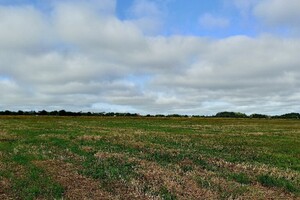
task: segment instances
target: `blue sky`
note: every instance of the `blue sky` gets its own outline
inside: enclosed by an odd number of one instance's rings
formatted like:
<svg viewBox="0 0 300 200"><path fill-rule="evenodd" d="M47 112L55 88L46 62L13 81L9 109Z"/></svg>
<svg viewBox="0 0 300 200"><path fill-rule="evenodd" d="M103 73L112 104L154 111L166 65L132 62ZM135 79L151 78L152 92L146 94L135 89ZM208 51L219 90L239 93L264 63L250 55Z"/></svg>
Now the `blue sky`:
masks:
<svg viewBox="0 0 300 200"><path fill-rule="evenodd" d="M137 4L143 5L147 8L147 5L152 5L161 13L160 20L164 22L164 25L159 33L168 35L177 34L195 35L213 37L226 37L226 36L243 34L253 36L265 31L279 32L283 30L287 31L287 29L284 25L277 27L268 27L259 20L257 20L257 16L253 15L253 10L250 10L260 1L254 0L213 0L209 1L199 0L130 0L112 0L115 4L115 15L121 20L133 19L134 17L131 11L133 6ZM53 5L60 1L56 0L42 1L44 0L0 0L0 5L5 6L33 6L44 13L50 13L53 9ZM209 27L201 25L200 20L206 13L216 18L222 18L228 20L229 24L224 27ZM272 5L272 1L282 2L280 0L264 0L260 2L266 2ZM289 1L295 2L295 0L290 0L284 4L289 4ZM93 0L96 2L102 2L99 0ZM75 0L74 3L81 1L79 0ZM108 0L102 0L105 3Z"/></svg>
<svg viewBox="0 0 300 200"><path fill-rule="evenodd" d="M165 23L159 34L170 35L174 34L191 35L205 36L212 37L223 37L240 34L252 35L256 34L255 25L255 19L244 19L240 16L237 10L231 7L225 2L221 0L202 1L196 0L189 0L157 1L154 0L149 2L157 4L159 9L163 12L163 16L161 20ZM219 28L202 26L199 21L201 17L206 14L209 14L218 18L223 18L231 22L225 27ZM123 1L119 0L117 3L117 15L120 19L125 20L131 17L130 14L130 9L133 4L137 2L133 0L125 0ZM247 22L243 21L247 20Z"/></svg>
<svg viewBox="0 0 300 200"><path fill-rule="evenodd" d="M218 13L222 6L220 1L213 0L211 1L202 1L192 0L188 1L182 0L175 1L149 1L152 2L158 2L158 8L165 12L165 16L161 19L165 21L165 25L162 31L163 33L170 34L176 33L197 35L201 34L198 19L202 12L203 13L210 12L214 13ZM131 16L128 16L128 11L132 5L136 1L132 0L127 0L117 2L117 15L122 19L126 19Z"/></svg>
<svg viewBox="0 0 300 200"><path fill-rule="evenodd" d="M147 4L154 5L162 14L162 16L158 16L163 23L163 25L157 34L168 35L176 34L187 35L194 35L212 37L227 37L227 36L243 34L253 36L258 33L256 21L252 16L248 16L249 18L245 19L245 17L241 16L238 10L232 6L234 3L227 3L230 1L218 0L205 1L197 0L146 0L116 0L116 16L121 20L133 19L134 17L131 11L133 5L138 4ZM0 0L1 5L5 5L22 6L26 5L33 6L45 13L50 13L52 10L54 1L30 0ZM226 19L230 23L224 27L208 27L200 24L200 17L206 14L208 14L213 17Z"/></svg>
<svg viewBox="0 0 300 200"><path fill-rule="evenodd" d="M209 1L193 0L41 0L0 0L0 89L4 95L0 100L0 110L10 109L15 110L63 109L78 111L105 111L150 113L211 114L226 110L250 113L279 114L289 112L299 112L300 60L298 53L300 49L300 11L300 0L213 0Z"/></svg>

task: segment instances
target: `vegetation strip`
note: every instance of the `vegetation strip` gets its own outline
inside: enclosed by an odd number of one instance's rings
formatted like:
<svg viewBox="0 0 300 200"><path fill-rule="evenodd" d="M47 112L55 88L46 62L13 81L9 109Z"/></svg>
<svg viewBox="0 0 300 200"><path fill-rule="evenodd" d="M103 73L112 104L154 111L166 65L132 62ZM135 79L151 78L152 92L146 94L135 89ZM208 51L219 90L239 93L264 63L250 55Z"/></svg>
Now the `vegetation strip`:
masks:
<svg viewBox="0 0 300 200"><path fill-rule="evenodd" d="M55 199L64 198L69 199L92 198L115 199L262 199L266 196L273 199L295 199L300 198L299 190L300 186L300 147L299 135L300 131L300 125L297 120L204 118L169 118L121 117L63 117L41 116L0 116L0 199Z"/></svg>

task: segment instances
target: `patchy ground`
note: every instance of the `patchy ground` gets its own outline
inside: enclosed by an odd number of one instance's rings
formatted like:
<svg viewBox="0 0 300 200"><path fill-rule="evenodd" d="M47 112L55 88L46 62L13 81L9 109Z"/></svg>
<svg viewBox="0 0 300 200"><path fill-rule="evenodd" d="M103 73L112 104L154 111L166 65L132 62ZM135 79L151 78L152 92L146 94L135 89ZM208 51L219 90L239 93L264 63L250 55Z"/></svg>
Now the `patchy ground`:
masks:
<svg viewBox="0 0 300 200"><path fill-rule="evenodd" d="M54 160L47 160L45 161L35 161L34 163L39 167L46 170L49 175L56 181L61 184L64 189L63 196L67 199L79 199L77 200L86 199L112 199L111 195L106 192L101 190L99 186L99 182L93 179L84 176L78 173L77 169L71 164L60 161Z"/></svg>
<svg viewBox="0 0 300 200"><path fill-rule="evenodd" d="M231 119L179 118L146 118L138 117L134 118L116 117L69 117L1 116L0 121L0 199L300 199L300 125L299 120Z"/></svg>

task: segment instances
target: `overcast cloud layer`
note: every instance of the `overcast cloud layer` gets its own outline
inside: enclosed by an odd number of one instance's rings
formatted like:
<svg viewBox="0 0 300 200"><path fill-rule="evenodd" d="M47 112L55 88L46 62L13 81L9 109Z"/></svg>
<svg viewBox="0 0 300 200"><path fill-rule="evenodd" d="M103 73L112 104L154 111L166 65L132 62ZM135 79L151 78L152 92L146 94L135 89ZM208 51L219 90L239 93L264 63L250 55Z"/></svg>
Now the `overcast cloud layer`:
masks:
<svg viewBox="0 0 300 200"><path fill-rule="evenodd" d="M46 5L47 11L32 3L8 5L0 0L0 110L10 109L15 110L56 110L63 109L75 111L102 111L152 113L213 114L220 111L235 111L251 113L277 114L300 111L300 55L300 23L299 0L277 0L221 1L224 8L235 10L243 21L238 23L256 23L250 28L257 29L256 34L232 34L222 37L198 34L165 34L164 27L168 18L167 1L157 1L136 0L126 12L128 17L124 20L117 17L116 7L118 2L111 0L96 0L78 1L51 1ZM206 12L199 15L197 21L200 28L221 33L225 29L233 28L235 22L228 16Z"/></svg>

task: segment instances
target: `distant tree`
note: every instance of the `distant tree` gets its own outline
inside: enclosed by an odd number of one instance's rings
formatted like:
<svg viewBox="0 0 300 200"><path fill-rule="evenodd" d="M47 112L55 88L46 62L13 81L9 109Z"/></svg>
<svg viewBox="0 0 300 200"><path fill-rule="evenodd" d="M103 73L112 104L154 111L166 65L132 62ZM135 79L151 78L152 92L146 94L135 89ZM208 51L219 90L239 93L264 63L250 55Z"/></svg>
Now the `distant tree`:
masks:
<svg viewBox="0 0 300 200"><path fill-rule="evenodd" d="M66 113L68 113L64 110L60 110L59 112L58 110L58 115L61 116L66 116Z"/></svg>
<svg viewBox="0 0 300 200"><path fill-rule="evenodd" d="M246 114L238 112L230 112L226 111L224 112L220 112L215 115L215 117L219 117L232 118L247 118L248 116Z"/></svg>
<svg viewBox="0 0 300 200"><path fill-rule="evenodd" d="M17 114L20 115L24 115L24 112L21 110L19 110Z"/></svg>
<svg viewBox="0 0 300 200"><path fill-rule="evenodd" d="M286 113L288 114L281 115L280 118L289 119L300 119L300 114L298 113Z"/></svg>
<svg viewBox="0 0 300 200"><path fill-rule="evenodd" d="M88 116L92 116L92 113L91 112L87 112L86 115Z"/></svg>
<svg viewBox="0 0 300 200"><path fill-rule="evenodd" d="M250 118L269 118L269 116L267 115L262 114L258 114L254 113L256 114L252 114L251 113Z"/></svg>
<svg viewBox="0 0 300 200"><path fill-rule="evenodd" d="M13 113L11 111L7 110L5 110L4 113L4 115L11 115Z"/></svg>
<svg viewBox="0 0 300 200"><path fill-rule="evenodd" d="M181 115L177 114L171 114L167 115L167 117L183 117Z"/></svg>
<svg viewBox="0 0 300 200"><path fill-rule="evenodd" d="M105 116L115 116L115 113L111 112L107 113L105 113Z"/></svg>
<svg viewBox="0 0 300 200"><path fill-rule="evenodd" d="M49 112L50 115L55 116L59 115L59 112L55 110L56 111L53 111Z"/></svg>
<svg viewBox="0 0 300 200"><path fill-rule="evenodd" d="M39 115L48 115L48 112L45 110L41 110L43 111L39 111L38 114Z"/></svg>

